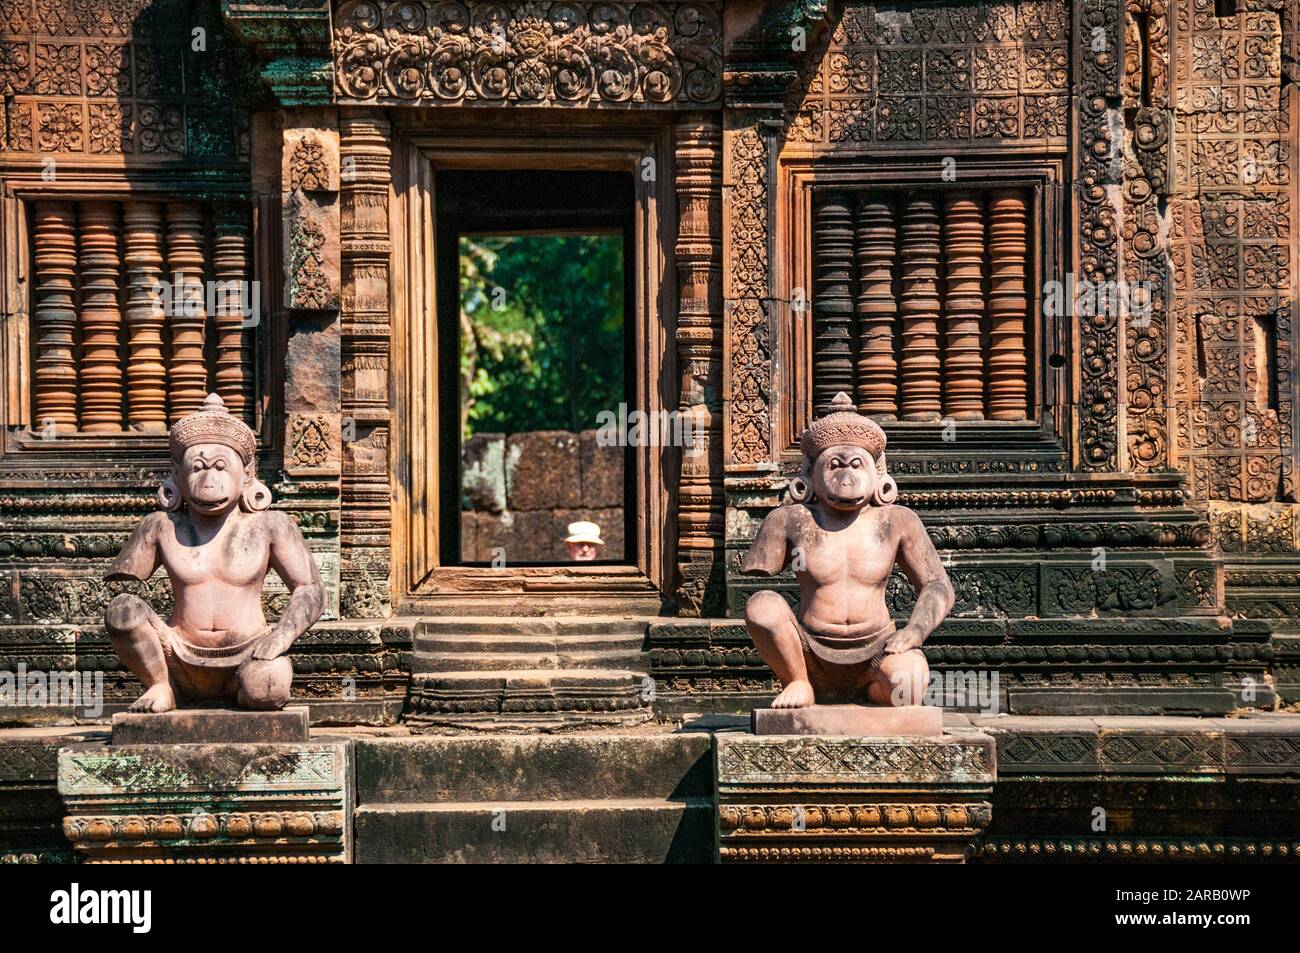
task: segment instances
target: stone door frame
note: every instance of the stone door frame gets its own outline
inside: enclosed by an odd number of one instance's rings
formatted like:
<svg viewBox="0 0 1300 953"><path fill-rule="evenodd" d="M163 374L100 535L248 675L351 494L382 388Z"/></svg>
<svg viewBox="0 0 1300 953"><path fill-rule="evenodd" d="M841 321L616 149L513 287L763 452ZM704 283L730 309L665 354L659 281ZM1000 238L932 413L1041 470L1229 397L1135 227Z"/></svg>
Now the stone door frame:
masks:
<svg viewBox="0 0 1300 953"><path fill-rule="evenodd" d="M667 476L673 472L672 448L636 448L636 540L628 565L581 567L569 565L489 568L441 565L439 539L438 397L435 377L427 369L438 365L435 246L435 179L438 169L625 171L634 174L636 268L632 331L636 356L635 407L651 413L676 410L674 353L675 315L671 241L676 232L671 126L667 121L574 123L542 115L535 124L514 111L498 135L480 112L472 125L454 120L394 122L390 230L392 242L393 446L390 461L393 492L393 606L399 614L535 614L557 611L660 613L674 573L676 493Z"/></svg>

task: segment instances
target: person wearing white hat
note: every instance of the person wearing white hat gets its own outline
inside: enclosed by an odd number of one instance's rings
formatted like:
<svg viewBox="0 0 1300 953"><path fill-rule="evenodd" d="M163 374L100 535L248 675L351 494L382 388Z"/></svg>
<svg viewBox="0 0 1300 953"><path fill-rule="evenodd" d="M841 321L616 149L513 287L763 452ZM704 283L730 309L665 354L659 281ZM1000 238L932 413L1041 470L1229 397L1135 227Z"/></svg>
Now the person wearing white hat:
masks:
<svg viewBox="0 0 1300 953"><path fill-rule="evenodd" d="M597 523L586 521L579 521L568 524L568 537L564 540L570 557L574 561L594 561L598 556L600 547L604 546L604 542L600 535L600 528Z"/></svg>

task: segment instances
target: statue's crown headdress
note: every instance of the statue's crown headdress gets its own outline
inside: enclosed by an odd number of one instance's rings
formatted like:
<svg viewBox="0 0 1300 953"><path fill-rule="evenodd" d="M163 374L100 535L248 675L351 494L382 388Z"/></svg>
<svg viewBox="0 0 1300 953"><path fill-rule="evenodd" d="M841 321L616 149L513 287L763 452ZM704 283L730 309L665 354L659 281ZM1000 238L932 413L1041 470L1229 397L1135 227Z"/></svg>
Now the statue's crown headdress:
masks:
<svg viewBox="0 0 1300 953"><path fill-rule="evenodd" d="M208 396L199 410L187 415L171 427L169 438L172 460L179 462L188 448L201 444L220 444L231 448L238 453L246 467L252 463L256 447L255 433L243 421L228 412L221 397L215 393Z"/></svg>
<svg viewBox="0 0 1300 953"><path fill-rule="evenodd" d="M851 398L845 392L839 392L830 404L830 412L813 423L804 433L800 442L803 454L810 460L816 460L828 447L846 445L860 447L868 451L874 459L879 457L886 447L886 436L882 428L868 417L859 414Z"/></svg>

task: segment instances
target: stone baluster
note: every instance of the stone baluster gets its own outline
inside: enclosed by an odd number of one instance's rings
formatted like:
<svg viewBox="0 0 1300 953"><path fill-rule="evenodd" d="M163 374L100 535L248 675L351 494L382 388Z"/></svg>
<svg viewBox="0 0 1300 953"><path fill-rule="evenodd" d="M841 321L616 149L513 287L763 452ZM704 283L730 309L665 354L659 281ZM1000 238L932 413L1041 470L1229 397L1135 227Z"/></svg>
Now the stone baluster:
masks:
<svg viewBox="0 0 1300 953"><path fill-rule="evenodd" d="M814 325L813 372L814 414L819 417L827 413L832 399L840 392L852 393L854 389L851 327L853 319L852 276L853 231L850 198L846 193L818 191L814 200L813 223L813 245L814 291L812 305Z"/></svg>
<svg viewBox="0 0 1300 953"><path fill-rule="evenodd" d="M990 292L988 298L989 329L988 394L988 416L995 420L1023 420L1027 417L1026 292L1026 260L1027 210L1025 194L1014 190L1000 190L991 195L989 213Z"/></svg>
<svg viewBox="0 0 1300 953"><path fill-rule="evenodd" d="M864 193L858 196L855 255L858 271L858 293L856 305L859 347L857 366L857 405L860 412L885 421L896 420L898 412L898 367L893 343L898 316L893 284L897 237L893 210L889 202L877 193Z"/></svg>
<svg viewBox="0 0 1300 953"><path fill-rule="evenodd" d="M940 255L940 226L935 201L928 196L908 201L902 217L900 255L902 263L902 280L899 306L902 324L901 385L901 410L903 420L934 421L940 420L940 371L938 270Z"/></svg>
<svg viewBox="0 0 1300 953"><path fill-rule="evenodd" d="M76 244L76 209L72 202L36 202L35 207L34 262L35 284L33 324L36 340L34 370L34 428L46 435L74 432L77 428L76 306L75 302Z"/></svg>
<svg viewBox="0 0 1300 953"><path fill-rule="evenodd" d="M85 202L80 205L80 261L82 350L80 374L81 430L92 433L114 433L123 430L123 371L119 349L119 338L122 322L120 299L121 260L118 242L120 204L115 202Z"/></svg>
<svg viewBox="0 0 1300 953"><path fill-rule="evenodd" d="M126 321L129 333L129 357L127 365L127 418L130 429L151 432L165 432L167 428L166 407L166 374L163 359L163 332L165 316L160 295L160 283L162 279L162 226L161 205L151 202L134 201L125 203L124 214L128 297L126 308Z"/></svg>
<svg viewBox="0 0 1300 953"><path fill-rule="evenodd" d="M204 213L201 204L175 201L167 205L167 279L171 284L171 296L167 304L171 347L170 351L168 409L172 424L200 408L207 394L207 371L204 351L207 320L204 277Z"/></svg>
<svg viewBox="0 0 1300 953"><path fill-rule="evenodd" d="M943 358L944 414L956 420L978 420L984 417L984 361L982 353L982 328L984 305L982 278L984 250L983 203L979 193L959 191L946 194L944 205L944 237L946 289L944 304L946 346Z"/></svg>
<svg viewBox="0 0 1300 953"><path fill-rule="evenodd" d="M251 281L249 212L246 205L227 202L218 207L215 214L212 267L216 290L214 301L215 364L214 389L222 398L229 413L239 417L251 426L254 422L253 373L250 330L256 317L260 316L260 302L256 288Z"/></svg>

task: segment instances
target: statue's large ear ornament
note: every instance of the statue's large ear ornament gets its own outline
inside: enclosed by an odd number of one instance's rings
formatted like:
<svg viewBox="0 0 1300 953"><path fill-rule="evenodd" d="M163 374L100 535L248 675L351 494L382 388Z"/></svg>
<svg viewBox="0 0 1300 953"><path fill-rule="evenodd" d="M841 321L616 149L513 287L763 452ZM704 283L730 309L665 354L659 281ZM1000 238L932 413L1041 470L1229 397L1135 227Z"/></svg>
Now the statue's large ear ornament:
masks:
<svg viewBox="0 0 1300 953"><path fill-rule="evenodd" d="M271 493L268 487L259 480L253 479L247 483L241 494L240 501L240 508L245 512L257 512L267 509L271 502Z"/></svg>
<svg viewBox="0 0 1300 953"><path fill-rule="evenodd" d="M158 488L156 497L159 507L166 512L174 512L180 508L182 501L181 495L173 478L168 476Z"/></svg>
<svg viewBox="0 0 1300 953"><path fill-rule="evenodd" d="M885 455L882 450L876 461L877 479L872 501L874 505L886 505L894 503L898 496L898 487L893 477L888 474Z"/></svg>

